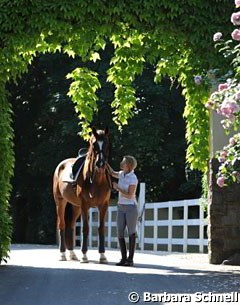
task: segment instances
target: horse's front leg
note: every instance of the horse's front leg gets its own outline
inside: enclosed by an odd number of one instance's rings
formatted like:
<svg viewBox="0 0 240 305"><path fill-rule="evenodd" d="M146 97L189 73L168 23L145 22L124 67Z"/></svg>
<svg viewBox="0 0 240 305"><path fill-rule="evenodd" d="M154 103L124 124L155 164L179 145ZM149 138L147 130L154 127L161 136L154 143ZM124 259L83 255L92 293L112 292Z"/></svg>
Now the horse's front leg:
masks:
<svg viewBox="0 0 240 305"><path fill-rule="evenodd" d="M82 249L82 253L83 255L81 261L83 263L88 263L87 253L88 247L88 237L89 231L88 214L88 210L87 208L83 208L82 211L83 230L83 234Z"/></svg>
<svg viewBox="0 0 240 305"><path fill-rule="evenodd" d="M99 262L102 263L106 263L108 262L106 257L104 253L105 253L105 216L107 211L108 205L104 205L100 207L99 208L99 222L100 224L98 229L99 237L99 248L100 258Z"/></svg>

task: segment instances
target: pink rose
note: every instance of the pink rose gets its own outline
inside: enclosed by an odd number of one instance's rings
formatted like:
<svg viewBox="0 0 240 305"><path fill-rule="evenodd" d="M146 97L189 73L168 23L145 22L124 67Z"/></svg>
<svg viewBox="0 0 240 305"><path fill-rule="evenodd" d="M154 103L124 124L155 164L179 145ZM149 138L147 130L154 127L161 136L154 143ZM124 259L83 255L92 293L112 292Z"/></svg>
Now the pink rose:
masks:
<svg viewBox="0 0 240 305"><path fill-rule="evenodd" d="M231 22L235 25L240 25L240 12L235 12L237 13L233 13L231 16Z"/></svg>
<svg viewBox="0 0 240 305"><path fill-rule="evenodd" d="M222 37L222 33L220 32L218 32L214 34L213 37L213 41L215 42L219 41Z"/></svg>
<svg viewBox="0 0 240 305"><path fill-rule="evenodd" d="M232 38L237 41L240 41L240 30L239 29L235 29L231 34Z"/></svg>
<svg viewBox="0 0 240 305"><path fill-rule="evenodd" d="M220 156L224 158L228 157L227 156L227 151L221 151Z"/></svg>
<svg viewBox="0 0 240 305"><path fill-rule="evenodd" d="M240 6L240 0L235 0L235 4L237 8L238 7Z"/></svg>
<svg viewBox="0 0 240 305"><path fill-rule="evenodd" d="M234 137L231 137L229 140L229 144L232 146L234 146L236 143L236 141Z"/></svg>
<svg viewBox="0 0 240 305"><path fill-rule="evenodd" d="M228 84L226 83L221 83L223 84L219 84L218 87L218 91L220 91L224 90L228 88Z"/></svg>
<svg viewBox="0 0 240 305"><path fill-rule="evenodd" d="M229 103L232 113L236 113L240 111L240 108L237 102L233 100L229 102Z"/></svg>
<svg viewBox="0 0 240 305"><path fill-rule="evenodd" d="M240 100L240 91L235 94L235 98L236 100Z"/></svg>
<svg viewBox="0 0 240 305"><path fill-rule="evenodd" d="M225 178L222 176L221 176L217 178L217 184L219 187L223 187L225 183Z"/></svg>
<svg viewBox="0 0 240 305"><path fill-rule="evenodd" d="M219 162L222 163L226 161L227 153L227 151L222 151L221 150L220 155L218 159Z"/></svg>
<svg viewBox="0 0 240 305"><path fill-rule="evenodd" d="M220 108L220 113L230 119L234 119L234 115L232 114L239 112L240 108L238 104L233 100L226 100L228 99L224 100Z"/></svg>

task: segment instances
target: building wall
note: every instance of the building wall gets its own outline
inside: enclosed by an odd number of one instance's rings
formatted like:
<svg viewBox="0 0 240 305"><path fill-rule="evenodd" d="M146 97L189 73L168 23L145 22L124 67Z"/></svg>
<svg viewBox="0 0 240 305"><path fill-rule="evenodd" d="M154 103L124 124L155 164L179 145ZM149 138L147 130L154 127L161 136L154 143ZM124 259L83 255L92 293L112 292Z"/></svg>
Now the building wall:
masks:
<svg viewBox="0 0 240 305"><path fill-rule="evenodd" d="M208 237L208 250L210 263L215 264L220 264L232 255L236 253L240 253L240 184L234 184L233 186L221 188L216 184L216 175L219 165L218 160L212 158L210 162L209 181L209 214Z"/></svg>

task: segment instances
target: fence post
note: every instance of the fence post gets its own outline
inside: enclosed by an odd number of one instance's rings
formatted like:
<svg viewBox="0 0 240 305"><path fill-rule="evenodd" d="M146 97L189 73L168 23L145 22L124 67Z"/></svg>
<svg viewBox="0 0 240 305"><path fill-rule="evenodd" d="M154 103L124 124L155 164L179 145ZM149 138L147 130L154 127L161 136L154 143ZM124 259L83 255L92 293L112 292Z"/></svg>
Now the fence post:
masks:
<svg viewBox="0 0 240 305"><path fill-rule="evenodd" d="M199 229L199 242L200 240L199 251L200 253L204 253L204 212L203 208L200 203L199 206L199 222L200 220Z"/></svg>
<svg viewBox="0 0 240 305"><path fill-rule="evenodd" d="M169 223L168 230L168 252L172 252L172 228L173 212L173 207L172 202L169 202L168 213L168 219Z"/></svg>
<svg viewBox="0 0 240 305"><path fill-rule="evenodd" d="M186 253L187 253L187 248L188 240L187 242L188 236L188 205L186 200L184 200L184 217L183 234L183 252Z"/></svg>
<svg viewBox="0 0 240 305"><path fill-rule="evenodd" d="M138 238L139 242L139 246L141 250L144 250L144 228L145 212L143 211L145 203L145 183L140 183L140 188L138 200L139 205L139 209L140 217L142 213L142 218L140 223L139 226Z"/></svg>
<svg viewBox="0 0 240 305"><path fill-rule="evenodd" d="M157 226L158 218L158 210L156 206L154 206L154 222L153 235L154 241L153 250L156 251L157 251L157 247L158 243L157 244L158 234L158 224Z"/></svg>
<svg viewBox="0 0 240 305"><path fill-rule="evenodd" d="M111 207L108 207L108 248L111 248L111 237L112 221L112 211Z"/></svg>

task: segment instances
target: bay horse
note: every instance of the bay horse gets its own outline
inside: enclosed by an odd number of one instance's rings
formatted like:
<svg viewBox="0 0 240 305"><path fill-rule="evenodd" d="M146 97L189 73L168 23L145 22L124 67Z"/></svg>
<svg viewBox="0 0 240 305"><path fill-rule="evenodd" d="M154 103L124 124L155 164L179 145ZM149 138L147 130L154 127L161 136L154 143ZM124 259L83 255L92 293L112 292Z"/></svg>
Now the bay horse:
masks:
<svg viewBox="0 0 240 305"><path fill-rule="evenodd" d="M56 206L57 222L57 226L59 233L59 238L60 260L66 260L66 249L70 250L70 259L74 260L78 260L74 250L74 236L76 221L81 214L83 225L82 256L81 262L88 262L87 254L88 246L88 236L89 232L88 213L89 208L93 207L97 207L99 211L99 226L98 230L99 236L99 245L98 249L100 254L100 263L108 262L105 256L105 233L105 216L108 208L111 192L111 179L107 168L107 164L109 152L109 136L108 127L103 130L97 130L93 126L85 162L83 168L78 177L76 187L70 182L64 181L64 177L74 163L76 158L67 159L61 162L57 167L54 173L53 180L53 194ZM69 202L71 209L71 220L67 216L69 209L67 205Z"/></svg>

